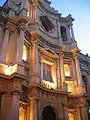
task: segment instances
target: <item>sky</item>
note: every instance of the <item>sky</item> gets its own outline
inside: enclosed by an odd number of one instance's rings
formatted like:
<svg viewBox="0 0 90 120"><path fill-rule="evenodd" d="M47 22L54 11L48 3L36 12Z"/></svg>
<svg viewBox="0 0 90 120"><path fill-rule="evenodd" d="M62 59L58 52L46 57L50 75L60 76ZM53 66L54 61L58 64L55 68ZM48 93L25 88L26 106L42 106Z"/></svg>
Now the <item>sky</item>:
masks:
<svg viewBox="0 0 90 120"><path fill-rule="evenodd" d="M88 53L90 56L90 0L49 0L52 2L52 6L61 13L62 13L63 18L64 17L68 15L69 14L73 15L71 16L76 20L73 22L73 26L75 34L75 39L77 42L79 49L80 47L81 52L85 54ZM3 4L5 0L0 0L0 5L2 5Z"/></svg>

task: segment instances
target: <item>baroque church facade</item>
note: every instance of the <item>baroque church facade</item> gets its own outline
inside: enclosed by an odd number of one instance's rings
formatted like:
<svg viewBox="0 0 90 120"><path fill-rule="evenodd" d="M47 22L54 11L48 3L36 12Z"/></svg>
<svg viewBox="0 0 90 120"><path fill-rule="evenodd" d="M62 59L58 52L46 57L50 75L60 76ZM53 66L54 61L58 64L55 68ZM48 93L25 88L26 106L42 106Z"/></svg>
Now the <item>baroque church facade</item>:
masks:
<svg viewBox="0 0 90 120"><path fill-rule="evenodd" d="M90 57L81 53L74 36L73 25L74 18L69 14L68 16L64 17L56 10L50 6L51 2L47 0L7 0L0 9L0 120L90 120L90 93L89 89L90 83Z"/></svg>

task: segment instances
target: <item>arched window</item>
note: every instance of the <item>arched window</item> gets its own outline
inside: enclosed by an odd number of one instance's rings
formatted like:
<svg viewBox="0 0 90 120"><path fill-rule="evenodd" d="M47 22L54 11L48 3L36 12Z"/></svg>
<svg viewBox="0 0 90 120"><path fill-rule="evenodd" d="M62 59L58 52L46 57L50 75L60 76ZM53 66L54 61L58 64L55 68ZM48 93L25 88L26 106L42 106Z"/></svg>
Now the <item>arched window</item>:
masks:
<svg viewBox="0 0 90 120"><path fill-rule="evenodd" d="M82 83L84 86L87 93L87 78L84 76L82 76Z"/></svg>
<svg viewBox="0 0 90 120"><path fill-rule="evenodd" d="M51 106L47 106L43 109L42 114L42 119L40 120L56 120L56 116L57 117L52 107Z"/></svg>
<svg viewBox="0 0 90 120"><path fill-rule="evenodd" d="M23 55L22 59L25 61L27 61L28 55L28 51L26 45L24 45L23 48Z"/></svg>
<svg viewBox="0 0 90 120"><path fill-rule="evenodd" d="M61 32L61 36L63 41L67 41L67 37L66 28L62 26L61 28L60 26Z"/></svg>

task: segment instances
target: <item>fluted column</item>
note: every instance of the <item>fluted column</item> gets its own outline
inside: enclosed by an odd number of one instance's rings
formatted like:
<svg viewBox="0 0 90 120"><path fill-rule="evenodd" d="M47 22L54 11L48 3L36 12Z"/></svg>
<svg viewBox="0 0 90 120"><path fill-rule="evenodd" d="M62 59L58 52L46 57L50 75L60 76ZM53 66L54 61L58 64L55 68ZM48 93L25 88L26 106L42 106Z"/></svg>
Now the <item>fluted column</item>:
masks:
<svg viewBox="0 0 90 120"><path fill-rule="evenodd" d="M85 105L84 104L80 107L82 107L82 120L88 120L88 114L87 116L88 112L87 114L87 109Z"/></svg>
<svg viewBox="0 0 90 120"><path fill-rule="evenodd" d="M67 34L67 37L68 41L71 41L70 29L69 25L66 30Z"/></svg>
<svg viewBox="0 0 90 120"><path fill-rule="evenodd" d="M18 42L17 55L17 62L20 63L22 62L23 51L24 41L24 30L21 29L20 32L20 34Z"/></svg>
<svg viewBox="0 0 90 120"><path fill-rule="evenodd" d="M30 107L30 120L37 120L37 102L36 98L35 98L31 100Z"/></svg>
<svg viewBox="0 0 90 120"><path fill-rule="evenodd" d="M63 58L63 54L61 54L60 57L60 68L61 76L62 86L65 81L65 76L64 65Z"/></svg>
<svg viewBox="0 0 90 120"><path fill-rule="evenodd" d="M73 29L72 24L70 27L72 36L72 40L75 40L74 32Z"/></svg>
<svg viewBox="0 0 90 120"><path fill-rule="evenodd" d="M6 29L5 32L3 40L3 42L2 46L0 59L2 63L3 62L4 63L6 59L6 55L8 46L9 34L10 33L8 29Z"/></svg>
<svg viewBox="0 0 90 120"><path fill-rule="evenodd" d="M38 53L38 45L37 41L38 37L38 33L36 31L33 35L33 33L31 34L32 36L31 44L30 53L30 73L31 81L30 79L31 83L39 83L40 81L40 77L39 79L40 75L39 77L39 71L38 70L39 66Z"/></svg>
<svg viewBox="0 0 90 120"><path fill-rule="evenodd" d="M80 55L79 57L79 53L77 53L77 49L76 48L72 50L73 55L75 62L76 73L77 81L78 85L82 86L82 77L80 68L79 59Z"/></svg>
<svg viewBox="0 0 90 120"><path fill-rule="evenodd" d="M76 107L76 111L77 115L76 117L77 119L75 120L80 120L80 112L79 107L80 106Z"/></svg>
<svg viewBox="0 0 90 120"><path fill-rule="evenodd" d="M0 120L19 120L19 107L20 97L20 93L15 92L13 93L6 93L2 95L1 109L1 113Z"/></svg>
<svg viewBox="0 0 90 120"><path fill-rule="evenodd" d="M65 104L63 105L64 109L63 107L64 111L63 110L64 113L64 120L68 120L68 114L67 105Z"/></svg>
<svg viewBox="0 0 90 120"><path fill-rule="evenodd" d="M3 41L4 29L2 25L0 27L0 51L1 53L2 43Z"/></svg>
<svg viewBox="0 0 90 120"><path fill-rule="evenodd" d="M78 83L78 85L82 85L82 79L80 67L79 63L78 56L75 57L76 70L76 71Z"/></svg>

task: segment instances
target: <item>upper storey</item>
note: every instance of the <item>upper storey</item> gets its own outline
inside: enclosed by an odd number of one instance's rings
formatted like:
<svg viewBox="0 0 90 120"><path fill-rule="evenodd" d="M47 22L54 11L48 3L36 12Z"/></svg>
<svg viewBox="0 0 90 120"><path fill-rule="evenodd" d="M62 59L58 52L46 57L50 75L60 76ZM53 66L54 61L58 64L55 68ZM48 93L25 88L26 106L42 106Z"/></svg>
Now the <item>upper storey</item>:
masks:
<svg viewBox="0 0 90 120"><path fill-rule="evenodd" d="M51 2L47 0L6 0L6 1L1 10L1 14L5 20L4 19L5 23L3 24L9 24L9 23L13 25L13 29L17 27L21 28L22 24L23 24L25 30L29 32L29 34L30 34L35 31L38 31L41 38L45 41L47 41L52 44L60 45L62 47L64 45L66 46L63 48L70 50L75 47L77 47L77 45L75 39L72 25L73 25L72 23L74 20L70 14L66 17L62 17L60 13L58 11L51 7ZM3 12L4 11L6 12Z"/></svg>
<svg viewBox="0 0 90 120"><path fill-rule="evenodd" d="M28 12L27 14L29 18L29 26L30 24L29 28L31 31L34 30L39 30L40 34L41 37L45 40L50 42L51 43L58 44L62 46L64 44L67 46L65 47L72 49L71 47L72 46L74 47L76 47L75 38L74 39L74 34L72 26L73 25L72 23L74 20L70 14L66 17L62 17L60 13L52 7L51 6L51 2L50 2L47 0L38 0L38 2L34 0L27 2L27 6ZM74 45L72 45L71 44L74 43ZM71 45L71 46L68 46L70 45Z"/></svg>

